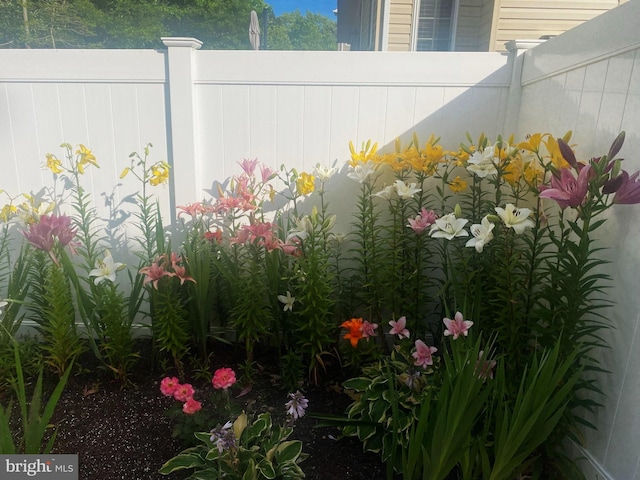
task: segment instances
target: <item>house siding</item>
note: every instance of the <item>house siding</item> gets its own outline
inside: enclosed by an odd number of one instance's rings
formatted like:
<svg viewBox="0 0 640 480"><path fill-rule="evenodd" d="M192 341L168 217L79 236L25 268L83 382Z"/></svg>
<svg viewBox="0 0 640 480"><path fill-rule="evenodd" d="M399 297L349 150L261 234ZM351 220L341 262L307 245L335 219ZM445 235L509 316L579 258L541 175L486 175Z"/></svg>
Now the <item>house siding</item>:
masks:
<svg viewBox="0 0 640 480"><path fill-rule="evenodd" d="M494 32L489 51L505 51L505 42L516 39L538 39L544 36L555 36L573 28L619 5L619 0L578 1L574 0L496 0L499 7L494 28Z"/></svg>
<svg viewBox="0 0 640 480"><path fill-rule="evenodd" d="M388 51L407 51L411 50L413 11L414 11L413 0L396 0L391 2L389 14L389 24Z"/></svg>

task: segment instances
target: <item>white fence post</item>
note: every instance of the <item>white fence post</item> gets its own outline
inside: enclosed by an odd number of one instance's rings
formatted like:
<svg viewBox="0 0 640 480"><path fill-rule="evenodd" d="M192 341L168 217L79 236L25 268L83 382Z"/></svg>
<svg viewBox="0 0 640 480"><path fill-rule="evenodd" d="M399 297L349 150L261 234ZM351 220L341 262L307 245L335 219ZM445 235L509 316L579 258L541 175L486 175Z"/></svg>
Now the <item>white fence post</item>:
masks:
<svg viewBox="0 0 640 480"><path fill-rule="evenodd" d="M509 54L509 62L512 67L512 75L504 119L504 125L502 130L502 134L507 136L512 133L516 133L516 129L518 120L522 93L522 88L521 83L524 57L523 53L527 50L536 46L544 42L546 40L515 40L504 43Z"/></svg>
<svg viewBox="0 0 640 480"><path fill-rule="evenodd" d="M182 37L161 37L162 42L168 47L167 72L169 98L168 133L168 160L172 167L171 176L171 193L170 197L171 211L171 222L175 223L176 206L195 201L194 192L197 188L199 175L195 149L196 141L196 133L193 85L194 51L202 47L202 42L194 38Z"/></svg>

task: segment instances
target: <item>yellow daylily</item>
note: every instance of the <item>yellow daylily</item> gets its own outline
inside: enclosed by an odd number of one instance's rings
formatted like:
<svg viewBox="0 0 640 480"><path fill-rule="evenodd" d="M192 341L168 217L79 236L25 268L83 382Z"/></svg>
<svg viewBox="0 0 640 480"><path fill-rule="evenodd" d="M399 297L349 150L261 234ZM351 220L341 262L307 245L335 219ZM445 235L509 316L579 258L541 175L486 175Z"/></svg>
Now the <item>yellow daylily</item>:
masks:
<svg viewBox="0 0 640 480"><path fill-rule="evenodd" d="M549 135L546 141L543 142L545 145L549 154L550 159L553 164L557 169L561 169L570 168L569 164L564 158L561 153L557 140L550 135Z"/></svg>
<svg viewBox="0 0 640 480"><path fill-rule="evenodd" d="M451 191L455 193L459 193L467 189L468 184L460 176L456 176L451 182L448 182L449 187Z"/></svg>
<svg viewBox="0 0 640 480"><path fill-rule="evenodd" d="M80 158L77 164L78 171L80 174L84 174L84 170L87 166L92 165L99 168L96 158L92 151L80 143L78 150L75 152Z"/></svg>
<svg viewBox="0 0 640 480"><path fill-rule="evenodd" d="M349 147L351 155L351 160L348 161L348 164L354 167L358 164L366 163L368 161L377 161L378 159L376 154L378 146L377 142L371 146L371 142L369 139L365 144L363 143L361 150L357 153L352 141L349 142Z"/></svg>
<svg viewBox="0 0 640 480"><path fill-rule="evenodd" d="M11 217L12 218L17 212L17 208L14 205L10 204L6 204L8 205L3 206L1 210L0 211L0 219L3 223L7 223Z"/></svg>
<svg viewBox="0 0 640 480"><path fill-rule="evenodd" d="M155 186L167 183L169 178L169 171L170 167L168 163L164 162L161 162L151 167L151 177L149 183L153 186Z"/></svg>
<svg viewBox="0 0 640 480"><path fill-rule="evenodd" d="M515 186L519 181L522 176L523 172L523 164L522 160L519 156L512 159L504 165L502 177L512 186Z"/></svg>
<svg viewBox="0 0 640 480"><path fill-rule="evenodd" d="M59 174L64 171L62 167L62 162L52 154L48 153L46 156L47 161L43 168L48 168L51 172L55 174Z"/></svg>
<svg viewBox="0 0 640 480"><path fill-rule="evenodd" d="M296 184L297 190L300 195L307 195L313 192L315 188L315 177L312 175L304 172L296 179Z"/></svg>

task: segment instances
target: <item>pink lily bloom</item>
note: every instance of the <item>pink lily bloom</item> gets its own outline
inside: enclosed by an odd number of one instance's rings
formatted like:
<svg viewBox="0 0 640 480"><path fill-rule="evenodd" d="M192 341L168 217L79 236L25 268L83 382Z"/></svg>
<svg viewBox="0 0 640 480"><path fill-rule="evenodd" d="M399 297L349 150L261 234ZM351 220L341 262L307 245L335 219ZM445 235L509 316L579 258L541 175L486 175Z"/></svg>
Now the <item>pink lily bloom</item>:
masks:
<svg viewBox="0 0 640 480"><path fill-rule="evenodd" d="M162 266L155 263L149 266L139 269L139 273L143 274L146 276L143 282L144 285L151 282L155 289L158 289L158 281L165 276L172 277L176 275L171 272L166 271L163 266Z"/></svg>
<svg viewBox="0 0 640 480"><path fill-rule="evenodd" d="M640 183L638 179L640 172L636 172L630 176L627 172L623 170L620 175L622 178L620 186L617 189L613 201L616 204L635 204L640 203Z"/></svg>
<svg viewBox="0 0 640 480"><path fill-rule="evenodd" d="M406 326L406 317L402 315L397 322L392 320L387 323L392 327L389 333L393 335L398 335L400 339L405 338L410 338L410 333Z"/></svg>
<svg viewBox="0 0 640 480"><path fill-rule="evenodd" d="M465 321L461 312L456 312L453 320L448 318L444 318L443 321L446 327L447 327L444 332L444 336L453 336L453 340L457 340L460 335L468 336L468 329L475 323L472 321Z"/></svg>
<svg viewBox="0 0 640 480"><path fill-rule="evenodd" d="M361 326L362 336L363 338L367 338L375 336L378 334L374 331L378 328L378 324L374 323L371 323L367 321L364 321Z"/></svg>
<svg viewBox="0 0 640 480"><path fill-rule="evenodd" d="M258 161L257 157L256 159L244 159L238 163L242 168L245 173L249 176L253 176L253 174L257 165Z"/></svg>
<svg viewBox="0 0 640 480"><path fill-rule="evenodd" d="M275 173L276 172L266 165L262 164L260 167L262 184L263 183L265 183L271 179Z"/></svg>
<svg viewBox="0 0 640 480"><path fill-rule="evenodd" d="M51 252L56 242L62 247L68 245L73 239L76 233L76 229L71 226L71 218L64 215L59 216L53 215L42 215L37 223L30 224L28 231L23 232L24 235L31 244L37 248L47 252Z"/></svg>
<svg viewBox="0 0 640 480"><path fill-rule="evenodd" d="M423 207L418 215L414 219L410 218L408 220L409 224L407 226L413 229L416 234L422 234L426 229L428 227L435 223L437 216L433 210L428 211Z"/></svg>
<svg viewBox="0 0 640 480"><path fill-rule="evenodd" d="M540 188L540 198L548 198L556 201L562 209L569 207L576 208L583 202L588 190L588 182L592 167L588 164L580 169L577 180L569 169L561 169L559 177L554 175L551 179L551 187L542 185Z"/></svg>
<svg viewBox="0 0 640 480"><path fill-rule="evenodd" d="M415 345L416 351L412 353L412 356L415 360L414 365L418 366L422 366L423 368L427 368L427 366L433 365L433 361L432 354L438 351L437 347L428 346L421 340L416 340Z"/></svg>

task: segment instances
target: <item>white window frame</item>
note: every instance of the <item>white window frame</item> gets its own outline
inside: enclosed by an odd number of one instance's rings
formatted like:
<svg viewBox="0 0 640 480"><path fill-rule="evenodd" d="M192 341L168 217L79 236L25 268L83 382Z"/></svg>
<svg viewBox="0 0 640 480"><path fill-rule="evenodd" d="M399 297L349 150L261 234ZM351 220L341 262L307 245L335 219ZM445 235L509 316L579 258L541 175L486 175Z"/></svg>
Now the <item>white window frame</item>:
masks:
<svg viewBox="0 0 640 480"><path fill-rule="evenodd" d="M417 45L418 29L420 6L422 0L414 0L413 5L413 10L411 36L411 51L417 51ZM450 36L450 46L449 51L455 51L455 42L458 20L459 0L453 0L451 27Z"/></svg>

